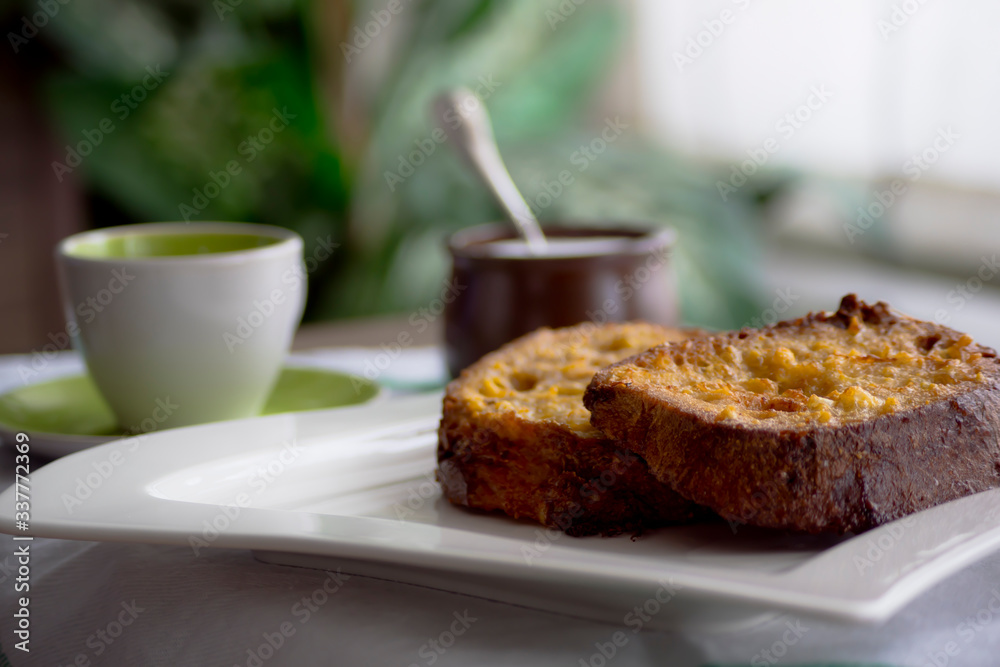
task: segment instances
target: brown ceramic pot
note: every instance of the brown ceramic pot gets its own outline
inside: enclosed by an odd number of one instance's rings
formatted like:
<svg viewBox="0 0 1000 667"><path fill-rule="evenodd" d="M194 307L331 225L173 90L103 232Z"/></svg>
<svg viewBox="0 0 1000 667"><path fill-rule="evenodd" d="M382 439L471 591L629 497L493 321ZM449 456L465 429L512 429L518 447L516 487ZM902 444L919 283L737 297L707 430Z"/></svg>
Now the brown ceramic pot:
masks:
<svg viewBox="0 0 1000 667"><path fill-rule="evenodd" d="M509 225L489 224L462 230L451 237L448 243L453 262L452 279L458 295L445 309L445 336L447 363L453 377L481 356L520 336L543 326L560 327L591 321L596 323L641 320L664 325L676 325L679 319L677 290L670 258L676 237L672 228L632 225L601 228L566 225L547 226L544 233L551 239L593 239L586 253L533 256L508 252L516 235ZM601 246L595 253L593 243Z"/></svg>

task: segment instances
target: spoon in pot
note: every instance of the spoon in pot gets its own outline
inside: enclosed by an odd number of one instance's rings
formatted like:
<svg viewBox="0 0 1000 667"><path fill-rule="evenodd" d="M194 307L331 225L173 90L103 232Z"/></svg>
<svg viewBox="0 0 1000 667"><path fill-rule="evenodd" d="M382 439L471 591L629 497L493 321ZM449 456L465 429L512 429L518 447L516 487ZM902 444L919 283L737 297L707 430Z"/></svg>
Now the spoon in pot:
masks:
<svg viewBox="0 0 1000 667"><path fill-rule="evenodd" d="M535 216L515 185L499 153L488 114L482 101L466 88L457 88L441 95L434 101L434 111L454 150L471 165L514 225L522 239L526 242L530 254L539 254L545 251L547 242Z"/></svg>

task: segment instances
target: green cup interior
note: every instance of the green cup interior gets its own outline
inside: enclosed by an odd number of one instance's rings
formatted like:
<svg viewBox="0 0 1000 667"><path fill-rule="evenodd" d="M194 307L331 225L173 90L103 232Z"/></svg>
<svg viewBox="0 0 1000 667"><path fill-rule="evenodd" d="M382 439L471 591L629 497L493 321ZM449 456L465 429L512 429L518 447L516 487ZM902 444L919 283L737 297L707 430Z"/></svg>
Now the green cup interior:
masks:
<svg viewBox="0 0 1000 667"><path fill-rule="evenodd" d="M278 244L282 239L263 235L243 233L140 233L115 235L103 235L78 242L67 248L67 254L76 257L95 259L123 259L188 256L241 251Z"/></svg>

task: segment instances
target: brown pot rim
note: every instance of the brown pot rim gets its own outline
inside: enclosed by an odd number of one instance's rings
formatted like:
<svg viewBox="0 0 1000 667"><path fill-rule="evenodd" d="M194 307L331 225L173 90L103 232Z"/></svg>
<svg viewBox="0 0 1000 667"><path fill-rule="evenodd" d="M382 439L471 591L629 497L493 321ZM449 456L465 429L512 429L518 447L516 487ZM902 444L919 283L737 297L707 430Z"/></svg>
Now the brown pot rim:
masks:
<svg viewBox="0 0 1000 667"><path fill-rule="evenodd" d="M491 263L556 263L568 261L577 262L582 260L597 261L603 259L633 257L647 255L665 248L672 249L677 239L677 230L668 226L631 222L613 226L598 226L571 222L549 223L542 228L547 235L564 238L569 237L582 238L598 236L626 237L634 240L624 248L618 247L615 252L603 255L540 257L527 255L521 256L494 256L482 247L489 242L517 238L517 234L510 223L493 222L466 228L452 234L447 241L447 248L453 257Z"/></svg>

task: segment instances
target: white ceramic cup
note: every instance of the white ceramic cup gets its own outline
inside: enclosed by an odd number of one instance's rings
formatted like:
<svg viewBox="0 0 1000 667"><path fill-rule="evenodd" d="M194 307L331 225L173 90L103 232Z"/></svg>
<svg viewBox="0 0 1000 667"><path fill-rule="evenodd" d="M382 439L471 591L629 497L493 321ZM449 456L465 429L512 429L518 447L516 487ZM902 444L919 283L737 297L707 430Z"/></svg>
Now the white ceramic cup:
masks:
<svg viewBox="0 0 1000 667"><path fill-rule="evenodd" d="M156 429L259 415L279 374L303 311L306 287L301 237L286 229L264 225L218 222L198 223L153 223L107 228L67 237L56 247L64 305L70 333L94 381L126 432L137 433Z"/></svg>

